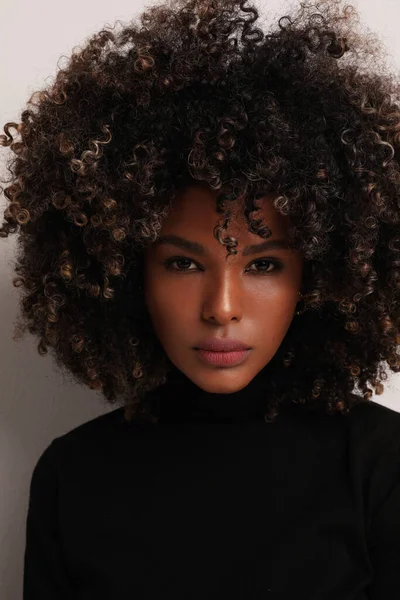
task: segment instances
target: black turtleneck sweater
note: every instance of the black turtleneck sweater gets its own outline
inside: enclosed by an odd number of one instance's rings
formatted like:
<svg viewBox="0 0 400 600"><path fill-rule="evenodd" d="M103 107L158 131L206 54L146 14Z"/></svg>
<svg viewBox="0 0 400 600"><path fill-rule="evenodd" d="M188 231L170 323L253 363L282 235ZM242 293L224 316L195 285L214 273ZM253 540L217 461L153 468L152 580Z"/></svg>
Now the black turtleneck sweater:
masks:
<svg viewBox="0 0 400 600"><path fill-rule="evenodd" d="M175 600L235 599L246 600L393 600L400 597L400 414L371 401L355 406L347 416L307 412L301 405L286 406L273 424L263 419L256 387L252 384L234 395L205 394L184 377L176 377L156 392L160 418L158 424L142 421L124 422L122 407L87 422L54 439L41 454L32 474L27 518L23 600L151 600L171 597Z"/></svg>

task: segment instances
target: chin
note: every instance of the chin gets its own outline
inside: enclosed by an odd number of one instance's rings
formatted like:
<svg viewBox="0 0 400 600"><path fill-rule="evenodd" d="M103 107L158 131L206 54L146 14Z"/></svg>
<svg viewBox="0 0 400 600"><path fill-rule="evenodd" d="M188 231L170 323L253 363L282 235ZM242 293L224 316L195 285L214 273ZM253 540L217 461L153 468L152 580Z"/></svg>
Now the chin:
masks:
<svg viewBox="0 0 400 600"><path fill-rule="evenodd" d="M222 375L220 370L216 370L213 377L208 376L204 376L200 378L192 379L195 384L205 392L213 394L232 394L241 390L247 386L252 379L252 377L248 378L238 377L232 377L229 382L229 378Z"/></svg>

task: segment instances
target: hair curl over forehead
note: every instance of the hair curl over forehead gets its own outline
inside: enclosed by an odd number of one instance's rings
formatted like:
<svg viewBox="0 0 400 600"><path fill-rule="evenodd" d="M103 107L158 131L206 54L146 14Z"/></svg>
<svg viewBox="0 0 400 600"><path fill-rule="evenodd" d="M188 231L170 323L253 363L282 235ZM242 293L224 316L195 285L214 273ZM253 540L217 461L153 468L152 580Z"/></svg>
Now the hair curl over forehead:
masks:
<svg viewBox="0 0 400 600"><path fill-rule="evenodd" d="M400 174L399 159L400 131L399 82L385 70L381 45L371 33L362 32L356 10L338 0L302 3L265 30L260 24L258 8L244 0L176 0L145 9L138 20L101 29L74 52L49 86L31 95L18 123L6 123L0 144L13 152L4 194L7 201L0 236L18 232L14 285L21 288L21 307L15 338L28 331L37 337L40 354L51 350L60 369L101 394L109 403L122 402L130 419L134 413L150 414L149 393L166 381L171 366L152 328L141 291L143 249L155 241L176 194L187 185L202 183L216 192L216 207L222 218L214 233L230 254L236 252L236 240L228 233L232 204L241 200L250 231L267 238L271 231L257 218L256 203L268 194L279 212L290 217L294 244L304 255L305 311L294 319L279 350L266 367L266 416L273 421L284 402L301 402L305 408L347 413L352 405L382 392L386 366L398 373L400 246L399 221Z"/></svg>

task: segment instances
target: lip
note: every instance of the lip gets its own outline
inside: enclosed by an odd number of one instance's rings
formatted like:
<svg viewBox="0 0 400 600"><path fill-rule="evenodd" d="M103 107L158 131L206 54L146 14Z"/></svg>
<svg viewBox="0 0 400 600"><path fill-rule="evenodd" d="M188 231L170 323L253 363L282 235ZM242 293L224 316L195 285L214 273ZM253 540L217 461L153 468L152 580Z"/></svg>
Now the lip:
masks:
<svg viewBox="0 0 400 600"><path fill-rule="evenodd" d="M214 338L205 339L194 348L197 350L203 350L215 352L225 352L240 351L249 350L250 346L244 343L239 340L232 338Z"/></svg>
<svg viewBox="0 0 400 600"><path fill-rule="evenodd" d="M239 340L232 338L209 338L202 341L198 346L194 348L197 352L202 361L209 365L219 366L223 367L234 366L242 363L247 357L250 352L251 348L249 345L245 344Z"/></svg>
<svg viewBox="0 0 400 600"><path fill-rule="evenodd" d="M218 352L212 351L196 348L196 351L203 362L209 365L220 367L226 367L235 366L243 363L249 354L252 349L246 349L229 351L225 351Z"/></svg>

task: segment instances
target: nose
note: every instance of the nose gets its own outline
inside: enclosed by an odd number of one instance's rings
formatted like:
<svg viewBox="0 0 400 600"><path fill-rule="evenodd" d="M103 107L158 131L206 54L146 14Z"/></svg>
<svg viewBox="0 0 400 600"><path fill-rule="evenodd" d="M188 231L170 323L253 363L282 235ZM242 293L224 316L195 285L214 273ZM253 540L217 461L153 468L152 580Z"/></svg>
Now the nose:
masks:
<svg viewBox="0 0 400 600"><path fill-rule="evenodd" d="M211 279L206 288L202 309L202 318L206 321L220 325L224 325L234 321L240 321L243 316L243 292L241 284L237 277L230 273L225 272L222 276Z"/></svg>

